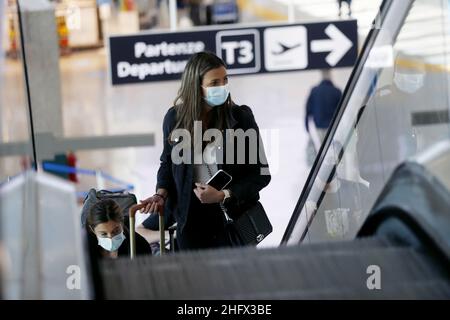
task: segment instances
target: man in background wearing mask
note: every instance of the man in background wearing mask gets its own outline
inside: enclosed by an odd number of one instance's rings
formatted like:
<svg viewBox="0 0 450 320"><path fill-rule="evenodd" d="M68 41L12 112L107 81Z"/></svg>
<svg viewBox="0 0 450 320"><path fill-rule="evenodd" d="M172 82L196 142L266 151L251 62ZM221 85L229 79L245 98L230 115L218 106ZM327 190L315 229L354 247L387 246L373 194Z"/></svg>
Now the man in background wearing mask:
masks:
<svg viewBox="0 0 450 320"><path fill-rule="evenodd" d="M313 208L315 212L309 230L310 236L317 240L321 240L325 241L334 240L352 239L356 234L364 220L364 205L367 200L368 194L368 188L362 183L348 180L343 177L338 169L341 161L338 155L343 152L343 147L339 142L333 141L320 168L313 188L316 190L312 194L320 195L317 203L308 203L309 209Z"/></svg>
<svg viewBox="0 0 450 320"><path fill-rule="evenodd" d="M392 83L377 90L363 109L358 126L357 150L359 166L362 178L366 179L373 185L381 186L399 164L417 152L417 136L416 131L412 124L412 114L416 111L425 109L430 103L423 92L423 88L425 84L426 70L425 64L422 58L413 56L407 56L399 53L395 61Z"/></svg>

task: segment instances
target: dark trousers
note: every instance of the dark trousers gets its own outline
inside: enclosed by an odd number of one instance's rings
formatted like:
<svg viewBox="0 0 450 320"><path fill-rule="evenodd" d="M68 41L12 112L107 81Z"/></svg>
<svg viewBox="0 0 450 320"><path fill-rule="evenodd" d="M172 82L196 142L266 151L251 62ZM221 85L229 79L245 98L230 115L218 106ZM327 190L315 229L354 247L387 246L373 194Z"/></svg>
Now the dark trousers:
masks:
<svg viewBox="0 0 450 320"><path fill-rule="evenodd" d="M180 250L194 250L236 246L236 243L232 229L230 230L226 223L224 215L220 208L219 204L202 204L192 191L190 208L186 223L182 232L177 229L177 242Z"/></svg>

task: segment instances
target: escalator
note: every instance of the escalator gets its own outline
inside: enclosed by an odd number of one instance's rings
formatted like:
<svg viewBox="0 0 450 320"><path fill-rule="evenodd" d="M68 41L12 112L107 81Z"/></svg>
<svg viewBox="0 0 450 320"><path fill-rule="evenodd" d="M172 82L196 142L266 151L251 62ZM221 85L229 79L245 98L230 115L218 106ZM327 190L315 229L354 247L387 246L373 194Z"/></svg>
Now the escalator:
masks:
<svg viewBox="0 0 450 320"><path fill-rule="evenodd" d="M448 22L448 2L428 0L404 1L385 0L382 5L346 88L340 105L303 190L279 248L266 249L244 248L181 253L158 258L144 257L135 260L101 261L96 278L96 298L117 299L450 299L450 183L449 62L450 47L447 43L450 28Z"/></svg>
<svg viewBox="0 0 450 320"><path fill-rule="evenodd" d="M448 141L450 137L449 112L448 43L448 4L441 1L419 0L415 1L385 1L370 33L344 93L343 99L304 188L282 240L283 244L312 243L316 242L349 240L354 239L396 167L411 158L423 153L440 141ZM438 173L441 178L450 175L449 170Z"/></svg>
<svg viewBox="0 0 450 320"><path fill-rule="evenodd" d="M135 261L121 260L116 263L108 263L103 266L104 288L107 299L208 299L212 300L235 299L420 299L444 299L450 296L449 273L435 267L438 263L426 254L403 245L398 245L385 238L371 237L350 242L316 244L298 247L283 247L275 249L259 250L248 249L215 251L168 256L161 259L139 259ZM379 267L381 271L380 288L371 290L367 283L369 278L368 269L371 265ZM137 272L130 275L117 277L118 272Z"/></svg>
<svg viewBox="0 0 450 320"><path fill-rule="evenodd" d="M450 243L448 209L450 205L450 194L439 181L418 163L406 163L398 168L388 183L376 206L354 240L316 243L298 246L282 246L278 248L259 250L253 248L213 250L164 256L156 259L142 257L132 261L125 259L115 261L105 260L100 263L101 278L100 291L104 299L218 299L379 299L448 299L450 295ZM408 192L420 196L413 209L405 205L405 196ZM445 151L450 156L450 144Z"/></svg>

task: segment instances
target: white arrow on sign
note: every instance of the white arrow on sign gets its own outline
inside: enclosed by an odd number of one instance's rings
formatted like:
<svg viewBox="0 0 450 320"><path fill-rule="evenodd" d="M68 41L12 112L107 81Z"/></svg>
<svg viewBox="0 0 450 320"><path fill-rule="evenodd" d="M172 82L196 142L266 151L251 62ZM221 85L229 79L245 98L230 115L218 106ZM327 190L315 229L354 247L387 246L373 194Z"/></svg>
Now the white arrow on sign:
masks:
<svg viewBox="0 0 450 320"><path fill-rule="evenodd" d="M326 58L327 63L331 66L335 66L344 56L350 49L353 45L352 41L344 34L333 24L331 24L325 29L325 33L329 36L330 39L320 40L315 40L311 42L311 49L313 53L322 52L330 52Z"/></svg>

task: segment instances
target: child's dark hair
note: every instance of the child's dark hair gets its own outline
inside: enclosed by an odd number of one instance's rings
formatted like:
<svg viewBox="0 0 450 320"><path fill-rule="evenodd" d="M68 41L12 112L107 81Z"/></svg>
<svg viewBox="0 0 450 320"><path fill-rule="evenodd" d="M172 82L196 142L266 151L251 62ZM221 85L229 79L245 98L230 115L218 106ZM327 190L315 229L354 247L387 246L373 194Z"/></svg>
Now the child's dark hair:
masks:
<svg viewBox="0 0 450 320"><path fill-rule="evenodd" d="M123 223L124 219L120 208L118 204L114 200L110 199L103 199L98 202L93 206L89 212L87 219L87 223L93 230L98 224L105 223L112 220L116 222Z"/></svg>

